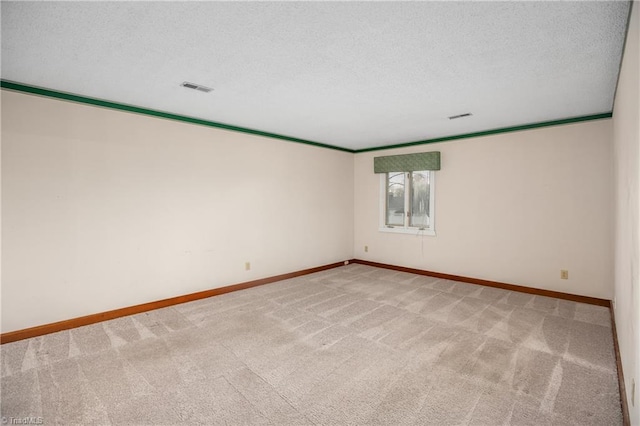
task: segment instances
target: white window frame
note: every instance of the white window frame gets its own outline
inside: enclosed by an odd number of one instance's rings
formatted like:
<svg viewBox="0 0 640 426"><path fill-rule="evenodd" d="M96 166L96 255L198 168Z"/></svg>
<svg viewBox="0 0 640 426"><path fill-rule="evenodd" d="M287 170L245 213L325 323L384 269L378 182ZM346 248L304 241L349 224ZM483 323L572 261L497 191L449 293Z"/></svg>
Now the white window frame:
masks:
<svg viewBox="0 0 640 426"><path fill-rule="evenodd" d="M388 173L380 173L380 183L379 210L380 214L379 223L379 232L385 232L418 235L422 235L435 236L435 171L429 171L430 194L429 198L430 216L430 227L422 229L418 227L412 227L408 226L408 222L406 214L404 216L404 226L395 226L386 225L386 221L387 185L387 181ZM405 212L408 211L410 191L405 190Z"/></svg>

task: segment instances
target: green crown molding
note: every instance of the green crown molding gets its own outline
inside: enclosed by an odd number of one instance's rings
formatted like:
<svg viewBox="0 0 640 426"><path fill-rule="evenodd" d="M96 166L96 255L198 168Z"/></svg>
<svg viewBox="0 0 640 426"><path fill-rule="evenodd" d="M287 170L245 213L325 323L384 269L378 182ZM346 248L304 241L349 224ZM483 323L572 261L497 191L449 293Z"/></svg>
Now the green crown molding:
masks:
<svg viewBox="0 0 640 426"><path fill-rule="evenodd" d="M124 104L93 98L37 87L26 85L5 80L0 80L0 87L5 89L69 101L112 109L136 113L156 117L211 127L234 131L304 144L347 152L353 153L353 150L336 146L292 137L251 129L201 119Z"/></svg>
<svg viewBox="0 0 640 426"><path fill-rule="evenodd" d="M426 144L478 137L533 129L581 122L595 120L611 118L613 113L609 112L599 114L542 122L516 126L501 128L484 131L437 138L418 141L385 146L366 148L353 151L359 153L381 150L393 149Z"/></svg>
<svg viewBox="0 0 640 426"><path fill-rule="evenodd" d="M233 131L272 138L351 153L360 153L372 151L392 149L441 142L499 134L559 125L576 123L586 121L612 118L612 112L523 125L495 129L484 131L410 142L355 150L297 138L210 121L201 119L118 103L47 89L26 85L5 80L0 80L0 88L21 92L96 106L141 114L156 117Z"/></svg>

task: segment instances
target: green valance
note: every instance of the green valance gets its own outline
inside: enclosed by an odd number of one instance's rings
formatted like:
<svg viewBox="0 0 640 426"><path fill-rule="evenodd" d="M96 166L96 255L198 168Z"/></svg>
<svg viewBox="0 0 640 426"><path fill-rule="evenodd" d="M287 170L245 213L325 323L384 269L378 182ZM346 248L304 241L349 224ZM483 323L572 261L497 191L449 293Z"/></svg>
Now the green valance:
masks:
<svg viewBox="0 0 640 426"><path fill-rule="evenodd" d="M420 153L379 157L374 157L374 173L401 172L405 172L429 170L440 170L440 152L426 152Z"/></svg>

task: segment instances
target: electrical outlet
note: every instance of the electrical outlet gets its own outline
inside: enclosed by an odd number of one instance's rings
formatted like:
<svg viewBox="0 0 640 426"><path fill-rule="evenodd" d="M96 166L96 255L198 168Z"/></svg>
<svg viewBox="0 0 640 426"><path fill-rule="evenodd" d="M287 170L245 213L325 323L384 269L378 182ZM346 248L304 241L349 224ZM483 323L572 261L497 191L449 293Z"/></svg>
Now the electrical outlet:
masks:
<svg viewBox="0 0 640 426"><path fill-rule="evenodd" d="M568 270L561 270L560 278L563 279L568 280L569 276Z"/></svg>
<svg viewBox="0 0 640 426"><path fill-rule="evenodd" d="M367 252L368 252L368 247L366 244L364 247L364 251Z"/></svg>
<svg viewBox="0 0 640 426"><path fill-rule="evenodd" d="M251 269L251 267L250 262L245 262L245 270L247 270L247 271Z"/></svg>

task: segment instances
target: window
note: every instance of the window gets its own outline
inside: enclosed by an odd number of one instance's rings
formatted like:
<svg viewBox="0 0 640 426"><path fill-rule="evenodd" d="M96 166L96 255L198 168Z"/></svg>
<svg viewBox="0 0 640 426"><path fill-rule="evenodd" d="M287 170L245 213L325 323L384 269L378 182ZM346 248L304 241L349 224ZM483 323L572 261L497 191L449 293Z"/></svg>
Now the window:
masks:
<svg viewBox="0 0 640 426"><path fill-rule="evenodd" d="M431 235L435 235L434 220L434 171L413 171L411 172L393 172L381 173L381 231Z"/></svg>
<svg viewBox="0 0 640 426"><path fill-rule="evenodd" d="M397 155L374 157L374 173L381 175L380 195L380 231L416 234L417 235L435 235L434 208L434 185L435 171L441 170L440 151L425 152Z"/></svg>

